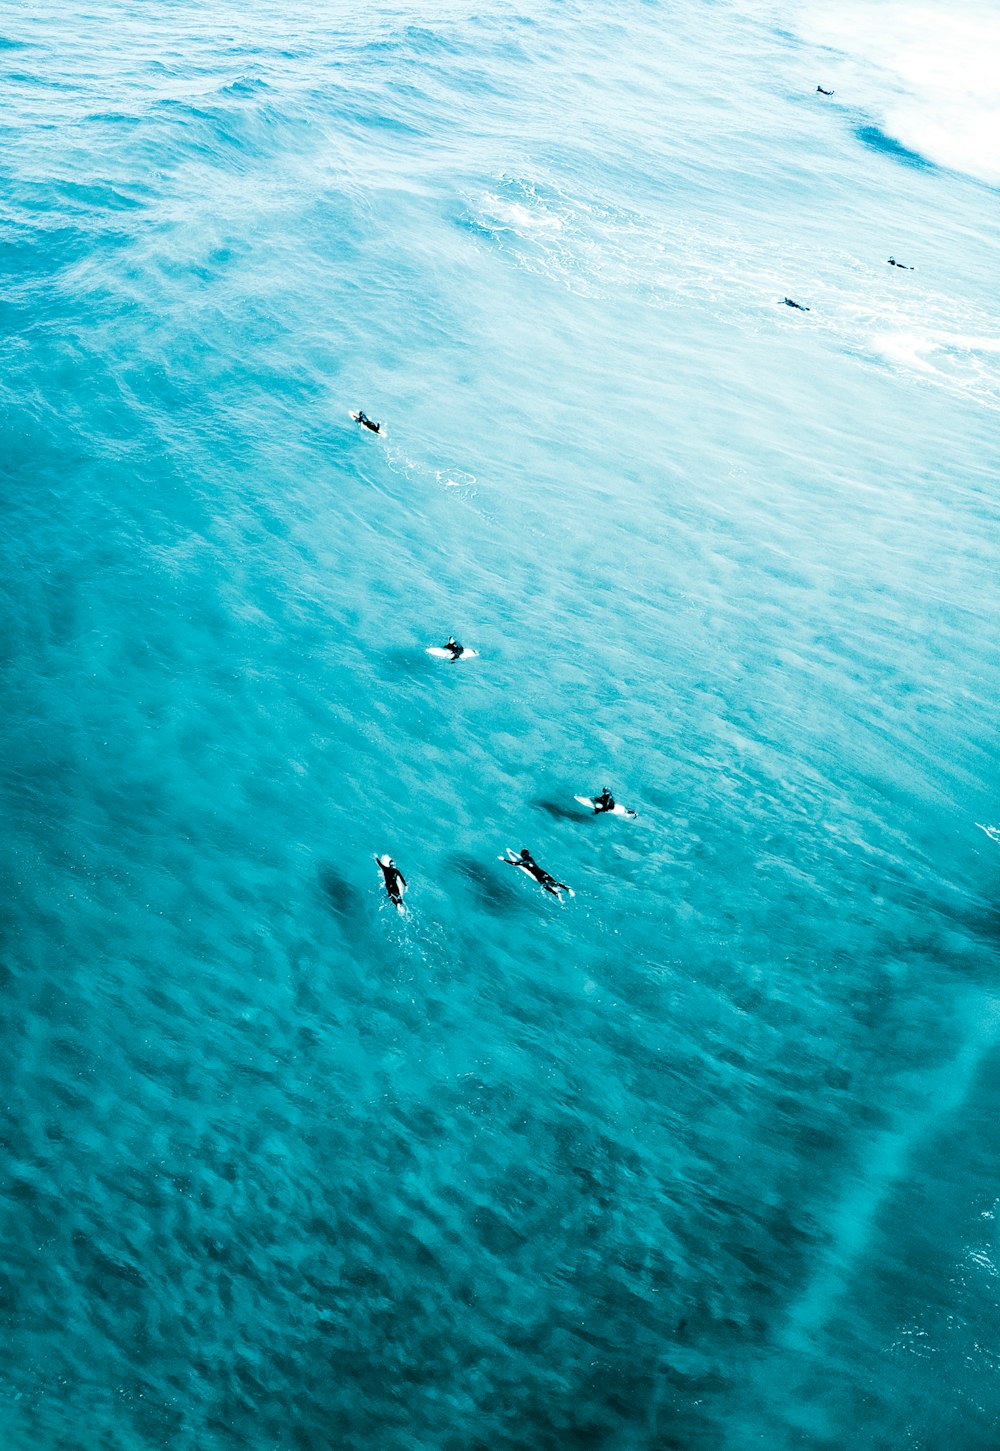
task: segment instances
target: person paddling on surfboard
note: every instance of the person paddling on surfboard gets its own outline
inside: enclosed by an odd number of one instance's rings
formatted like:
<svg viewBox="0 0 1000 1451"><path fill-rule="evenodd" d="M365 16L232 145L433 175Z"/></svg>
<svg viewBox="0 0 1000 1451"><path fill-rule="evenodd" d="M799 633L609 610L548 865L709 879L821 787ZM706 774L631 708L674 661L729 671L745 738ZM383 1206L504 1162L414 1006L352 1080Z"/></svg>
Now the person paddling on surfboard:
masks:
<svg viewBox="0 0 1000 1451"><path fill-rule="evenodd" d="M367 417L363 410L359 409L356 416L356 420L359 425L363 425L372 431L376 433L380 432L380 423L373 421Z"/></svg>
<svg viewBox="0 0 1000 1451"><path fill-rule="evenodd" d="M906 264L903 264L897 261L891 256L887 261L888 265L891 265L902 270L916 270L915 268Z"/></svg>
<svg viewBox="0 0 1000 1451"><path fill-rule="evenodd" d="M375 859L383 874L387 894L400 913L405 910L402 899L403 894L408 884L388 853L381 856L375 855Z"/></svg>
<svg viewBox="0 0 1000 1451"><path fill-rule="evenodd" d="M784 304L794 309L806 312L810 311L811 309L787 297L783 298Z"/></svg>
<svg viewBox="0 0 1000 1451"><path fill-rule="evenodd" d="M531 875L547 892L558 897L562 891L571 891L567 884L559 882L537 864L528 849L522 848L519 857L510 857L505 859L507 863L521 868Z"/></svg>
<svg viewBox="0 0 1000 1451"><path fill-rule="evenodd" d="M449 636L448 640L444 648L451 652L452 661L459 659L463 652L464 648L461 643L457 642L453 636Z"/></svg>
<svg viewBox="0 0 1000 1451"><path fill-rule="evenodd" d="M616 804L612 795L606 786L604 786L600 795L594 799L594 808L596 813L612 811Z"/></svg>
<svg viewBox="0 0 1000 1451"><path fill-rule="evenodd" d="M830 96L834 95L834 90L830 89L824 89L821 85L817 85L817 92L825 96Z"/></svg>

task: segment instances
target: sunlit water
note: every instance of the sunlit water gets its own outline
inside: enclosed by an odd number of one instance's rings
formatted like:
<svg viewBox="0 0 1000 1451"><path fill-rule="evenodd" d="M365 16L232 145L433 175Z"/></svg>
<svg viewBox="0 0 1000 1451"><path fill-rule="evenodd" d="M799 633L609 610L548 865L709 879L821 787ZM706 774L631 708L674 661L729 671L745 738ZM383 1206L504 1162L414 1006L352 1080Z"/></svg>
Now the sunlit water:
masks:
<svg viewBox="0 0 1000 1451"><path fill-rule="evenodd" d="M996 201L980 59L962 93L954 56L981 12L749 5L469 7L96 3L6 9L0 53L3 553L3 1096L0 1434L12 1451L224 1451L228 1448L689 1451L982 1451L998 1440L999 795L995 730L1000 350ZM577 894L561 906L496 858L524 844ZM389 850L410 881L407 918L389 909L372 855ZM608 783L637 821L588 817L572 799ZM482 656L454 667L424 655L452 631ZM378 439L349 422L359 405L387 425ZM966 130L929 124L966 99Z"/></svg>

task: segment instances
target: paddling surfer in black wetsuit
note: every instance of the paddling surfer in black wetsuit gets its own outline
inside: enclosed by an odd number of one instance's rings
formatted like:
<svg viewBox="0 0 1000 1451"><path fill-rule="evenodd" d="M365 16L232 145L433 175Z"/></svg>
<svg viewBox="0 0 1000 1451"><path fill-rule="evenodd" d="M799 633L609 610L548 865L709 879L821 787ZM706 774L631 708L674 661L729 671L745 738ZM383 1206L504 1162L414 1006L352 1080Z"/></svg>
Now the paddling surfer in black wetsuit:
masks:
<svg viewBox="0 0 1000 1451"><path fill-rule="evenodd" d="M462 655L464 648L462 644L456 641L453 636L450 636L444 648L450 652L452 661L458 660Z"/></svg>
<svg viewBox="0 0 1000 1451"><path fill-rule="evenodd" d="M821 86L817 84L817 92L825 96L830 96L834 95L834 90L830 89L830 90L825 89Z"/></svg>
<svg viewBox="0 0 1000 1451"><path fill-rule="evenodd" d="M380 856L375 855L375 859L383 874L386 890L390 899L401 913L404 909L402 898L407 886L405 879L388 854Z"/></svg>
<svg viewBox="0 0 1000 1451"><path fill-rule="evenodd" d="M570 892L572 890L566 884L559 882L537 864L528 849L522 847L520 856L516 858L510 857L504 859L508 864L523 868L527 872L541 885L544 890L558 897L562 891Z"/></svg>
<svg viewBox="0 0 1000 1451"><path fill-rule="evenodd" d="M902 270L916 270L915 268L906 264L903 264L897 261L891 256L887 261L888 265L891 265Z"/></svg>
<svg viewBox="0 0 1000 1451"><path fill-rule="evenodd" d="M784 304L792 308L806 312L810 311L810 308L802 305L791 299L786 296L783 300Z"/></svg>
<svg viewBox="0 0 1000 1451"><path fill-rule="evenodd" d="M373 421L367 417L363 410L359 409L356 418L359 425L363 425L373 432L380 433L380 423Z"/></svg>
<svg viewBox="0 0 1000 1451"><path fill-rule="evenodd" d="M600 795L594 799L594 808L596 813L608 812L613 810L616 804L612 795L606 786L604 786Z"/></svg>

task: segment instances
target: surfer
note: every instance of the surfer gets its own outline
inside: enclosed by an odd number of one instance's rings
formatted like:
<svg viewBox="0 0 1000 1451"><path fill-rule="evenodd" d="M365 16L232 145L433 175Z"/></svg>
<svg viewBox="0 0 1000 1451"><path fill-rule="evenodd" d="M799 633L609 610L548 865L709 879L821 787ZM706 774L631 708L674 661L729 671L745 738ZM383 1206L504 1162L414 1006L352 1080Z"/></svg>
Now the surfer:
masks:
<svg viewBox="0 0 1000 1451"><path fill-rule="evenodd" d="M604 786L600 795L594 799L594 809L596 813L608 812L613 810L616 804L612 795L606 786Z"/></svg>
<svg viewBox="0 0 1000 1451"><path fill-rule="evenodd" d="M817 84L817 92L825 96L830 96L834 95L834 91L832 89L828 90Z"/></svg>
<svg viewBox="0 0 1000 1451"><path fill-rule="evenodd" d="M800 304L786 296L783 300L784 304L792 308L806 312L810 311L811 309Z"/></svg>
<svg viewBox="0 0 1000 1451"><path fill-rule="evenodd" d="M522 868L528 873L549 893L558 897L563 890L567 892L571 890L566 884L559 882L537 864L528 849L522 848L519 857L511 856L507 858L500 858L509 864Z"/></svg>
<svg viewBox="0 0 1000 1451"><path fill-rule="evenodd" d="M892 257L886 260L888 264L903 270L916 270L915 268L906 264L902 264Z"/></svg>
<svg viewBox="0 0 1000 1451"><path fill-rule="evenodd" d="M457 660L461 657L464 648L461 643L457 642L453 636L450 636L444 648L450 652L453 661Z"/></svg>
<svg viewBox="0 0 1000 1451"><path fill-rule="evenodd" d="M371 420L363 411L359 409L356 416L356 420L359 425L363 425L373 432L380 433L380 423Z"/></svg>
<svg viewBox="0 0 1000 1451"><path fill-rule="evenodd" d="M380 856L375 855L375 859L383 874L386 890L390 899L400 912L404 910L402 896L407 886L405 879L388 854Z"/></svg>

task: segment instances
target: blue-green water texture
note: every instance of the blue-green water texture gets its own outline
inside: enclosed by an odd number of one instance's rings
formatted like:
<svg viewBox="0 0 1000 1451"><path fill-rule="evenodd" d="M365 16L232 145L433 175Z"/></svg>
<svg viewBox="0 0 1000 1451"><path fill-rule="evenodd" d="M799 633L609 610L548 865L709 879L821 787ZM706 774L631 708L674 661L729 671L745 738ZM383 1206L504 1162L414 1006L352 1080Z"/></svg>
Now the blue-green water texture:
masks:
<svg viewBox="0 0 1000 1451"><path fill-rule="evenodd" d="M55 2L0 10L0 470L2 474L0 1444L14 1451L985 1451L1000 1444L1000 777L997 754L1000 332L996 130L976 122L977 9L696 0L630 5L188 0ZM496 858L523 846L576 893L562 904ZM409 881L406 916L394 912L372 856L388 851ZM637 819L593 816L573 801L606 785ZM453 665L424 653L452 633L480 655ZM377 437L349 419L357 407L384 423Z"/></svg>

